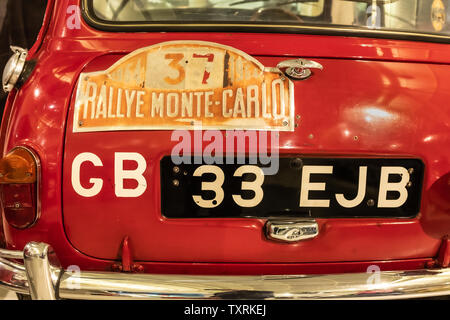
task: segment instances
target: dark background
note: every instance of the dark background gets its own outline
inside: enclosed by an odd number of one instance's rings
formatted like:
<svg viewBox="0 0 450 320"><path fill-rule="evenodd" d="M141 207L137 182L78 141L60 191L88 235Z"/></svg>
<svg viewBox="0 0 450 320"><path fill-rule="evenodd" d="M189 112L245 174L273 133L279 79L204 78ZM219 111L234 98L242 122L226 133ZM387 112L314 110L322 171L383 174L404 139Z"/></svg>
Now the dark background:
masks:
<svg viewBox="0 0 450 320"><path fill-rule="evenodd" d="M0 72L3 72L4 67L8 60L12 54L10 45L18 46L23 48L30 49L34 43L41 27L47 3L47 0L0 0ZM0 93L0 114L2 117L7 95L1 88Z"/></svg>

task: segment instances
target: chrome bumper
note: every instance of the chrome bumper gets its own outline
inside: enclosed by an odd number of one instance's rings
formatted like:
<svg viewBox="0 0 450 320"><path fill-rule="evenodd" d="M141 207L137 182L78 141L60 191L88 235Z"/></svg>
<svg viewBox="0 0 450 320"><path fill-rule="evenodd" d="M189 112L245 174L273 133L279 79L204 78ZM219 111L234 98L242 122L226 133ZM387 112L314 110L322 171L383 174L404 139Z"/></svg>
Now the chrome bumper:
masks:
<svg viewBox="0 0 450 320"><path fill-rule="evenodd" d="M24 294L30 294L33 299L214 299L400 299L450 295L450 268L408 271L383 271L378 274L356 273L316 275L238 276L159 275L153 274L135 274L104 272L70 272L59 267L56 257L50 246L44 243L30 242L25 247L23 252L0 249L0 286ZM7 259L22 259L25 264L18 264Z"/></svg>

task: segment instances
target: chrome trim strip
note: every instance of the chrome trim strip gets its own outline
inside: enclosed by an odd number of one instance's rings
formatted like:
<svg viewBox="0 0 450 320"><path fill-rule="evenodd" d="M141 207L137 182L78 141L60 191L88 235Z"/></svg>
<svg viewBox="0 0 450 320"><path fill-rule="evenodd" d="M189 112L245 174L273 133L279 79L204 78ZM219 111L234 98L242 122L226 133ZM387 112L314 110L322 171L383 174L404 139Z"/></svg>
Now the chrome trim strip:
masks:
<svg viewBox="0 0 450 320"><path fill-rule="evenodd" d="M7 259L23 259L23 253L22 251L14 250L0 249L0 257Z"/></svg>
<svg viewBox="0 0 450 320"><path fill-rule="evenodd" d="M26 272L15 264L0 258L0 286L21 293L27 293L30 286L33 298L102 299L394 299L417 298L450 295L450 268L407 271L381 271L374 282L373 273L356 273L313 275L238 276L163 275L102 272L75 272L65 271L60 278L58 287L56 284L61 270L52 263L50 246L42 243L30 243L25 248L25 262L30 257L39 261L26 264ZM0 257L9 255L9 250L0 250ZM25 273L31 274L31 286ZM43 275L42 279L33 279L34 275Z"/></svg>
<svg viewBox="0 0 450 320"><path fill-rule="evenodd" d="M60 297L71 299L400 299L446 295L450 294L450 269L440 269L438 270L425 270L406 272L381 272L379 284L366 284L370 274L361 273L355 274L312 275L258 276L205 276L183 275L163 275L83 272L80 276L68 275L63 275L60 288ZM70 289L68 283L75 289Z"/></svg>
<svg viewBox="0 0 450 320"><path fill-rule="evenodd" d="M28 286L28 282L24 267L12 262L2 258L0 258L0 287L20 293L25 294L29 294Z"/></svg>

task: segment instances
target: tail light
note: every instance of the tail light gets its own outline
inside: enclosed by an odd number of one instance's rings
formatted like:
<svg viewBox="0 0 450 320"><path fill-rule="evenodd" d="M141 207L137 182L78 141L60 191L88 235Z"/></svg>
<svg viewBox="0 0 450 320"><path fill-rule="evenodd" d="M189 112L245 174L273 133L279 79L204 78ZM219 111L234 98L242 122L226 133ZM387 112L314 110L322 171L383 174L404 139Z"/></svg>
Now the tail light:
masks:
<svg viewBox="0 0 450 320"><path fill-rule="evenodd" d="M6 219L9 224L14 227L23 229L32 226L38 218L39 214L38 201L39 161L32 151L24 147L16 147L0 160L0 195L2 208Z"/></svg>

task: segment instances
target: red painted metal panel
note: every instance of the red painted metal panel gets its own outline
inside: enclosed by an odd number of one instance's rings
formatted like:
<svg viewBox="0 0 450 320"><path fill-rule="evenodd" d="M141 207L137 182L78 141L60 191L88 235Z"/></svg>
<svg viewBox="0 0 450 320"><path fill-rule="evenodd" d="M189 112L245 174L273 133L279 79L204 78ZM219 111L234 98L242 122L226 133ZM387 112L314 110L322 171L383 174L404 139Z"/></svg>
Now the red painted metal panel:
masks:
<svg viewBox="0 0 450 320"><path fill-rule="evenodd" d="M440 181L449 173L449 113L450 46L446 44L346 37L284 34L171 33L113 33L96 31L82 22L81 29L68 29L66 25L67 7L79 1L56 1L54 12L41 46L32 56L38 61L35 71L15 97L9 121L3 123L6 151L17 145L27 145L37 152L42 164L41 206L43 214L34 227L24 230L13 229L4 221L7 248L21 249L29 241L44 241L52 244L64 266L76 264L85 269L107 269L110 263L95 258L116 259L123 237L129 234L135 259L153 261L145 264L146 272L194 272L198 265L187 263L203 261L201 273L269 273L303 273L352 271L347 261L367 261L356 265L358 270L368 263L384 261L387 269L418 268L437 254L442 237L449 232L448 203L433 195L448 194L448 185ZM261 232L263 220L201 220L169 221L159 217L159 158L171 152L170 132L104 132L79 136L71 134L70 102L78 75L83 69L92 71L105 69L122 55L139 48L164 41L185 39L211 41L234 47L254 56L266 66L273 66L286 57L312 57L323 65L325 69L306 81L296 84L296 112L302 116L295 133L280 133L281 152L285 154L348 155L414 156L422 159L426 166L421 213L417 219L403 220L369 219L321 220L319 238L294 245L283 245L266 241ZM76 152L96 152L104 163L104 171L94 171L106 180L113 179L112 160L114 151L141 152L149 164L146 173L148 188L142 200L127 202L114 199L110 184L105 183L105 192L97 199L79 201L71 188L69 165ZM217 265L211 262L248 262L244 264ZM287 262L311 262L311 264L282 264ZM184 264L167 263L163 261L188 262ZM86 175L95 172L87 170Z"/></svg>
<svg viewBox="0 0 450 320"><path fill-rule="evenodd" d="M112 260L116 255L116 247L105 247L104 243L119 243L126 234L134 241L135 259L144 261L243 262L320 262L420 258L433 256L440 240L431 238L424 232L418 220L354 219L320 221L320 235L313 240L288 245L266 241L262 235L264 220L250 220L232 219L172 220L161 217L159 160L170 153L176 143L170 140L171 131L153 131L72 133L72 111L69 111L63 176L70 177L72 160L81 152L93 152L103 161L103 168L86 165L81 174L82 184L89 185L89 178L97 177L107 181L99 195L91 198L84 198L75 193L69 178L63 180L63 212L67 236L75 247L87 255ZM333 59L315 59L325 67L309 79L295 84L296 115L300 115L299 126L292 132L280 132L280 154L368 156L410 156L422 158L427 168L426 185L433 181L434 172L440 175L448 170L447 150L431 150L434 143L445 143L448 133L446 126L430 119L431 114L440 113L443 120L447 113L440 107L448 95L440 90L440 79L450 75L450 67L422 64ZM113 176L114 152L139 152L147 160L147 170L144 174L148 185L146 192L139 198L117 198L114 193ZM257 57L264 65L273 66L280 61L279 57ZM98 62L102 67L106 64L99 57L87 69L95 69ZM85 232L87 225L95 228L96 232ZM108 65L114 56L106 56Z"/></svg>

